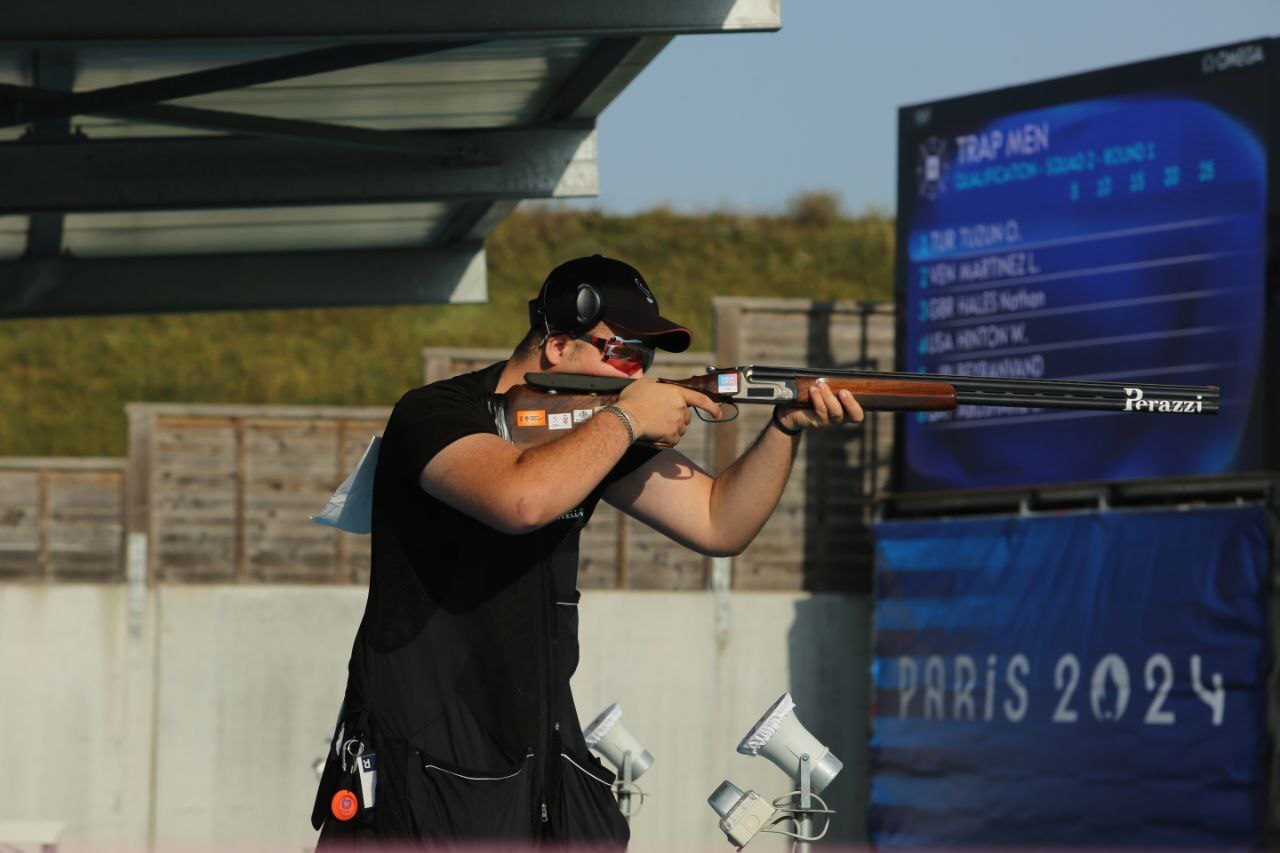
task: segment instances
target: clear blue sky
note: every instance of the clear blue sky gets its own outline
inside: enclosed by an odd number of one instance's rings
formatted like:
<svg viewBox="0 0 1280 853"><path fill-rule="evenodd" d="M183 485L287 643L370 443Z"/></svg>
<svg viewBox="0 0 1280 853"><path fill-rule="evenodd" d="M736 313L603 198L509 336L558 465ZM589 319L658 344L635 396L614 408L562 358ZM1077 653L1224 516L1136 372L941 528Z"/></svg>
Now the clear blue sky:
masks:
<svg viewBox="0 0 1280 853"><path fill-rule="evenodd" d="M778 33L678 37L601 116L601 196L567 204L630 213L662 203L687 212L721 207L758 211L781 210L790 196L811 189L839 192L848 211L894 210L896 108L911 104L1280 33L1280 0L914 0L782 0L783 29Z"/></svg>

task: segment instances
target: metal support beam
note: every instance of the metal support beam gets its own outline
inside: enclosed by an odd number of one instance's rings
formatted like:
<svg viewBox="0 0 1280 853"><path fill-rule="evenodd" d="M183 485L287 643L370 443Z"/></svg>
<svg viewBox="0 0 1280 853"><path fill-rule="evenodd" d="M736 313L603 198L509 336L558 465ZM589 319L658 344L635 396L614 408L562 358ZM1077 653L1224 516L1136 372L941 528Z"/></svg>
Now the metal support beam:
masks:
<svg viewBox="0 0 1280 853"><path fill-rule="evenodd" d="M307 0L222 0L215 4L174 3L170 0L131 0L127 3L104 3L99 0L67 0L57 3L8 3L0 44L17 45L39 42L96 42L130 40L353 39L414 40L422 38L512 38L566 36L629 36L778 30L781 26L780 0L646 0L642 2L602 2L598 0L558 0L544 3L527 0L477 0L425 3L420 0L385 0L376 4L318 3Z"/></svg>
<svg viewBox="0 0 1280 853"><path fill-rule="evenodd" d="M670 37L651 36L640 38L604 38L575 71L547 101L534 119L536 124L549 124L586 116L595 117L669 41ZM462 239L486 240L492 230L515 208L515 201L473 202L461 205L441 236L441 243Z"/></svg>
<svg viewBox="0 0 1280 853"><path fill-rule="evenodd" d="M570 118L641 43L640 38L611 38L602 40L561 87L543 106L536 120L546 122Z"/></svg>
<svg viewBox="0 0 1280 853"><path fill-rule="evenodd" d="M460 153L456 144L444 137L415 133L379 130L305 120L289 119L167 104L121 106L104 108L93 113L157 124L268 138L302 141L344 147L396 152L451 160L456 165L499 165L495 162L467 158ZM62 94L41 88L0 84L0 98L7 95L28 100L57 98Z"/></svg>
<svg viewBox="0 0 1280 853"><path fill-rule="evenodd" d="M8 87L0 101L0 127L69 118L75 115L109 113L116 109L161 102L346 69L447 50L476 42L418 42L344 45L236 64L157 79L52 97L48 92L23 92L22 87Z"/></svg>
<svg viewBox="0 0 1280 853"><path fill-rule="evenodd" d="M485 241L492 232L517 206L518 202L510 200L491 202L470 202L459 206L457 213L453 216L437 238L439 244L444 245L459 241Z"/></svg>
<svg viewBox="0 0 1280 853"><path fill-rule="evenodd" d="M598 116L661 51L672 40L672 36L648 36L641 38L615 38L602 40L576 71L544 106L535 121L543 123Z"/></svg>
<svg viewBox="0 0 1280 853"><path fill-rule="evenodd" d="M519 199L594 195L598 192L597 139L592 127L435 133L430 138L448 141L459 158L491 160L502 166L460 168L410 155L340 149L295 142L225 138L155 139L36 145L17 143L0 145L0 174L7 175L0 201L0 215L20 213L343 204L465 199Z"/></svg>
<svg viewBox="0 0 1280 853"><path fill-rule="evenodd" d="M79 260L70 258L0 262L0 318L140 313L485 302L487 297L484 247L472 244L445 249L266 253Z"/></svg>
<svg viewBox="0 0 1280 853"><path fill-rule="evenodd" d="M586 58L579 67L548 100L535 118L537 125L597 116L672 39L668 36L648 36L640 38L606 38ZM516 202L504 201L491 203L474 202L461 206L445 230L441 243L459 239L484 240L515 207Z"/></svg>
<svg viewBox="0 0 1280 853"><path fill-rule="evenodd" d="M76 74L76 62L73 54L59 51L34 51L31 56L31 76L37 86L57 97L73 90ZM29 217L25 258L55 257L61 252L65 217L60 213L38 213ZM71 138L70 120L65 118L39 122L27 130L28 142L64 142Z"/></svg>

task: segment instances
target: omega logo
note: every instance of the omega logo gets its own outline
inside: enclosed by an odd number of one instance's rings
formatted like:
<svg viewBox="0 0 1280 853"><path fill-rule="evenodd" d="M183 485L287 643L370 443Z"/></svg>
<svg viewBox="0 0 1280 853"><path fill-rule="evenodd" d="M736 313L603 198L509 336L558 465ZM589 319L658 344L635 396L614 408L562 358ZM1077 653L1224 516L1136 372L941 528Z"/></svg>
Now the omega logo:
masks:
<svg viewBox="0 0 1280 853"><path fill-rule="evenodd" d="M1230 49L1219 50L1204 54L1201 59L1202 72L1208 74L1236 69L1250 66L1265 61L1265 55L1263 47L1258 44L1252 44Z"/></svg>

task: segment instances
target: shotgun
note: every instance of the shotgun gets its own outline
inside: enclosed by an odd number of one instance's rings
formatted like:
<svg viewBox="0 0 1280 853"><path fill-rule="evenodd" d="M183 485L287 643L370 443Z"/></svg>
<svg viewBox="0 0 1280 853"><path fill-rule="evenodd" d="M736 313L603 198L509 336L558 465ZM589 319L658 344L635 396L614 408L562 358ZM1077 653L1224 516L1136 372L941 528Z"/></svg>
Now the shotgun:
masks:
<svg viewBox="0 0 1280 853"><path fill-rule="evenodd" d="M752 365L721 369L710 366L704 374L682 379L657 379L699 391L733 413L718 422L727 422L737 416L737 404L808 405L810 390L820 377L835 391L849 390L865 411L948 411L962 405L1051 409L1098 410L1129 414L1169 413L1215 415L1219 408L1219 387L1100 381L991 378L954 375L760 366ZM501 406L504 437L518 446L532 446L554 440L593 416L597 410L612 403L633 379L554 373L526 373L526 384L510 387Z"/></svg>

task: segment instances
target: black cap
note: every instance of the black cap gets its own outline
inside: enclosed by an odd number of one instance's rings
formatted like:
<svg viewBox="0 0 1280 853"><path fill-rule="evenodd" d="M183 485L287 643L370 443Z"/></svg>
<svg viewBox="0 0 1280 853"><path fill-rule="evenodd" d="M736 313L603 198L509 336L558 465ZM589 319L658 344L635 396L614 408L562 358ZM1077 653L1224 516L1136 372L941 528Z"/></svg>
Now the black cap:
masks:
<svg viewBox="0 0 1280 853"><path fill-rule="evenodd" d="M544 326L550 331L581 334L602 320L620 332L651 338L656 346L669 352L684 352L692 342L689 329L660 316L657 300L639 271L625 262L596 254L568 261L554 268L544 282L538 298L530 302L531 325Z"/></svg>

